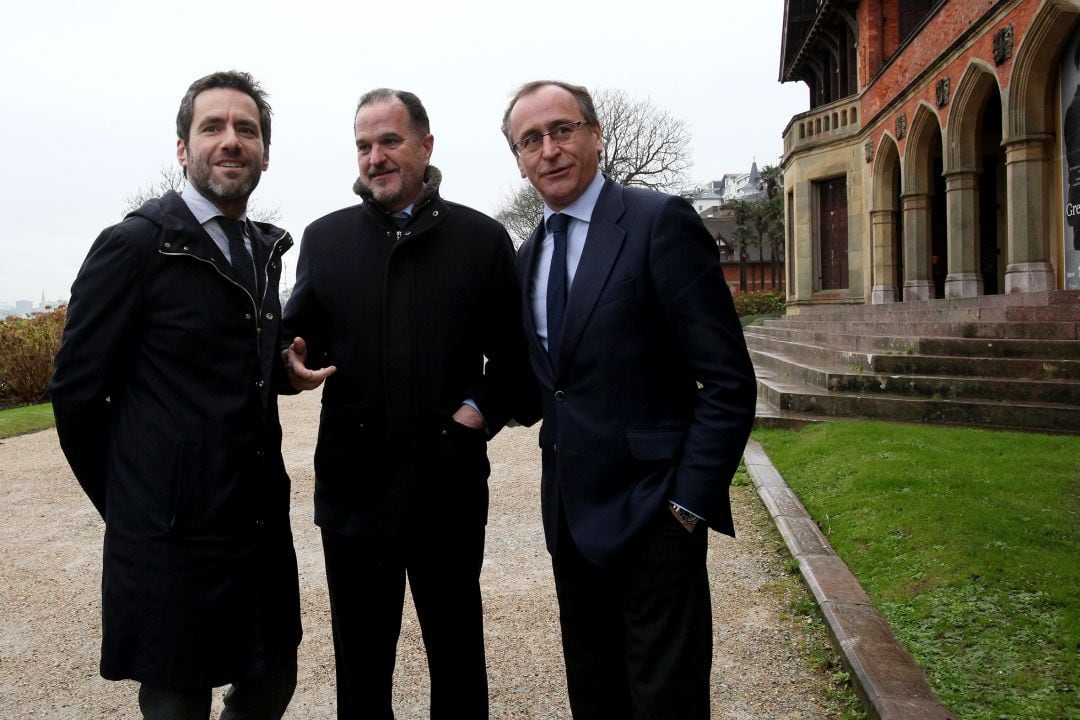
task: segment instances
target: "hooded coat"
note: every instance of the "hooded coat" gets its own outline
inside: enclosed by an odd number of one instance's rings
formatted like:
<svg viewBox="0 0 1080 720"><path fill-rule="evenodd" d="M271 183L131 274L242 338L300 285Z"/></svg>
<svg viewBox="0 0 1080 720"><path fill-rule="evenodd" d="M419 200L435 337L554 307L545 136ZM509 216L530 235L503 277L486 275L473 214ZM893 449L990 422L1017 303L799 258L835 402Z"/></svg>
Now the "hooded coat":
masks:
<svg viewBox="0 0 1080 720"><path fill-rule="evenodd" d="M253 222L252 241L264 291L255 299L233 278L228 261L176 192L144 205L96 238L72 288L67 321L50 388L60 443L80 484L105 520L102 589L102 675L108 679L133 679L158 687L195 688L221 685L293 664L301 634L297 569L289 521L290 488L280 450L281 436L275 388L284 376L278 354L280 307L277 295L282 255L293 243L288 233L269 225Z"/></svg>

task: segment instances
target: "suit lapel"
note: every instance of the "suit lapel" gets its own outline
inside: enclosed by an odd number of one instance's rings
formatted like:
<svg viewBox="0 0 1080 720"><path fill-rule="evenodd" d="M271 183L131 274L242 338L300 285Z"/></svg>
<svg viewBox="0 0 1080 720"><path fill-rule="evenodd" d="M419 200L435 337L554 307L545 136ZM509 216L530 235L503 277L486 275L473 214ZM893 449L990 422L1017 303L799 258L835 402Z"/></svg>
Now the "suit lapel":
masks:
<svg viewBox="0 0 1080 720"><path fill-rule="evenodd" d="M581 338L588 320L606 283L625 240L625 231L616 224L624 212L621 186L607 178L599 196L591 218L587 237L567 301L560 352L560 367L566 368L569 359Z"/></svg>

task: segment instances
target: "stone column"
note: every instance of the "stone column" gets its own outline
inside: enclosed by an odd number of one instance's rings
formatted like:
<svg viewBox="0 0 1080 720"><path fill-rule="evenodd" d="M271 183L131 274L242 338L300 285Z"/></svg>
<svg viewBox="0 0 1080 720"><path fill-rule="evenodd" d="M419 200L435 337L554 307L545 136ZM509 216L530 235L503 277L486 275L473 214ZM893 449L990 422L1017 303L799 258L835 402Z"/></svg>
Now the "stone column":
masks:
<svg viewBox="0 0 1080 720"><path fill-rule="evenodd" d="M1035 292L1053 290L1056 284L1050 253L1050 237L1057 237L1057 233L1051 231L1049 208L1051 204L1050 191L1053 185L1047 182L1050 170L1047 158L1047 149L1052 137L1046 133L1003 139L1006 156L1007 248L1007 264L1005 282L1005 293Z"/></svg>
<svg viewBox="0 0 1080 720"><path fill-rule="evenodd" d="M874 266L873 271L872 304L879 304L896 302L898 297L895 279L897 259L897 244L895 216L897 212L891 208L871 211L871 230L873 249Z"/></svg>
<svg viewBox="0 0 1080 720"><path fill-rule="evenodd" d="M903 211L904 275L903 301L929 300L935 295L931 275L931 249L930 244L931 222L931 199L929 193L905 193L901 197Z"/></svg>
<svg viewBox="0 0 1080 720"><path fill-rule="evenodd" d="M953 298L983 295L983 281L979 268L977 255L979 234L978 195L979 177L976 171L969 169L956 169L945 172L946 186L947 220L948 273L945 283L945 298Z"/></svg>

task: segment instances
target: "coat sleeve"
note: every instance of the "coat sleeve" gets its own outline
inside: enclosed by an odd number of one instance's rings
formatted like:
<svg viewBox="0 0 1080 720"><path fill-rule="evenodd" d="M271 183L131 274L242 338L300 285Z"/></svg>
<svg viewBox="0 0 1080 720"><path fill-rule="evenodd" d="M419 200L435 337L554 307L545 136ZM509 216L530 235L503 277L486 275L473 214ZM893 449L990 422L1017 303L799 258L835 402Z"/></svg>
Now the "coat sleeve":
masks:
<svg viewBox="0 0 1080 720"><path fill-rule="evenodd" d="M142 300L141 279L145 264L132 237L144 221L132 220L104 230L93 244L76 277L67 310L67 319L49 388L60 444L76 478L101 515L105 517L107 448L111 421L110 403L122 391L127 357L133 345ZM149 224L142 231L154 232Z"/></svg>
<svg viewBox="0 0 1080 720"><path fill-rule="evenodd" d="M753 424L756 402L756 383L753 368L730 293L720 266L717 247L691 206L682 199L668 198L655 219L649 253L651 276L664 315L685 356L697 389L691 422L670 498L708 520L726 515L727 487L734 475Z"/></svg>
<svg viewBox="0 0 1080 720"><path fill-rule="evenodd" d="M483 347L486 360L484 373L478 385L471 389L470 394L483 415L490 434L494 435L512 418L524 425L530 425L538 420L541 412L539 389L531 370L523 327L521 309L522 299L512 242L504 230L501 232L489 281L490 295L484 302L489 311L484 313Z"/></svg>
<svg viewBox="0 0 1080 720"><path fill-rule="evenodd" d="M282 322L281 349L288 347L295 337L303 337L307 346L308 352L306 366L315 370L329 365L327 324L329 315L323 305L316 290L315 276L317 272L318 235L309 227L305 232L301 241L293 290L283 311ZM280 388L283 393L295 394L285 377L285 387Z"/></svg>

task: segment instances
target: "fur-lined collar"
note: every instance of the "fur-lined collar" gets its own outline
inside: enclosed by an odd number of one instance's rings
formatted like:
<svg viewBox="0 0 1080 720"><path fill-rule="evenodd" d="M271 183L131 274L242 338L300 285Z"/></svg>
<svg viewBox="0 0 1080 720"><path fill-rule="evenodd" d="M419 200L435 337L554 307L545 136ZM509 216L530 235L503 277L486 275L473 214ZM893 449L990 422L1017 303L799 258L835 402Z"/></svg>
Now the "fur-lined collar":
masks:
<svg viewBox="0 0 1080 720"><path fill-rule="evenodd" d="M414 212L431 201L438 193L442 178L441 172L434 166L429 164L425 170L423 187L414 202ZM360 177L354 182L353 191L366 202L370 202L381 209L385 210L373 196L369 189L362 183Z"/></svg>

